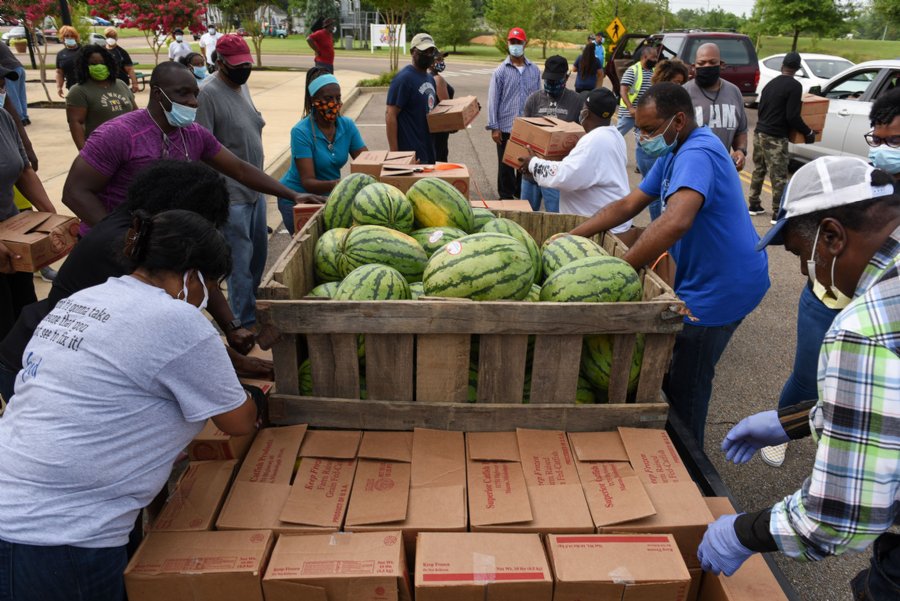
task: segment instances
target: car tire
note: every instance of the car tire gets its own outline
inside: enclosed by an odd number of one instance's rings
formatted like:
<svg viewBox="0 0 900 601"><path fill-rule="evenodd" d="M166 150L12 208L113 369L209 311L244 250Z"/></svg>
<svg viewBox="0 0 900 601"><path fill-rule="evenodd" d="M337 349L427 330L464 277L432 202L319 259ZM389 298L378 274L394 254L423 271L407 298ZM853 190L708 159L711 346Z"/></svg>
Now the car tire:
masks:
<svg viewBox="0 0 900 601"><path fill-rule="evenodd" d="M278 37L280 39L285 39L286 37L287 36L283 34L279 34Z"/></svg>

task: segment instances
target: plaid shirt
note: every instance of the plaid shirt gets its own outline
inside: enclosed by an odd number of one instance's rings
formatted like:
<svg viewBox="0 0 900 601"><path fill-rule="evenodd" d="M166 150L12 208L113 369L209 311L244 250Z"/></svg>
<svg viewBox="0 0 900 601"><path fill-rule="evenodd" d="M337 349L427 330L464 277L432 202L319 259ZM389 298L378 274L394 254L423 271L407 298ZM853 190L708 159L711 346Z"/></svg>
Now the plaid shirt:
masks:
<svg viewBox="0 0 900 601"><path fill-rule="evenodd" d="M526 100L531 94L541 88L541 71L526 58L524 68L521 72L510 61L508 56L494 72L491 79L488 96L488 123L486 129L491 130L499 130L504 133L510 133L514 119L522 114Z"/></svg>
<svg viewBox="0 0 900 601"><path fill-rule="evenodd" d="M900 228L897 228L868 264L860 280L852 303L839 314L824 339L819 360L819 402L809 416L813 432L818 435L818 447L813 472L798 491L772 507L769 530L781 552L796 559L815 560L849 551L862 551L895 522L900 514Z"/></svg>

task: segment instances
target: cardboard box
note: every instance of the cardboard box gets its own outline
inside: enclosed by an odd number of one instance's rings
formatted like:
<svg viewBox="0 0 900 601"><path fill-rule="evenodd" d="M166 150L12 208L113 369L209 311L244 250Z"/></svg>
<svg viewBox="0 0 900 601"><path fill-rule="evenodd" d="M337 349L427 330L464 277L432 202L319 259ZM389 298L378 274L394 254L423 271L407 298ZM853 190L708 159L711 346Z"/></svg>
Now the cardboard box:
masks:
<svg viewBox="0 0 900 601"><path fill-rule="evenodd" d="M519 159L524 158L526 159L537 152L531 152L522 144L512 139L509 139L506 144L502 161L505 164L515 169L519 169L520 165ZM555 157L553 160L557 160Z"/></svg>
<svg viewBox="0 0 900 601"><path fill-rule="evenodd" d="M383 165L403 166L416 164L416 156L414 151L396 151L376 150L374 151L365 151L361 153L356 158L351 160L350 167L350 173L365 173L379 179Z"/></svg>
<svg viewBox="0 0 900 601"><path fill-rule="evenodd" d="M470 533L422 533L419 537L415 566L415 595L417 601L500 601L523 599L530 601L551 601L553 592L552 576L540 537L534 534Z"/></svg>
<svg viewBox="0 0 900 601"><path fill-rule="evenodd" d="M402 541L401 532L381 532L377 533L340 533L321 535L280 535L262 582L266 601L296 601L302 599L321 601L408 601L411 597Z"/></svg>
<svg viewBox="0 0 900 601"><path fill-rule="evenodd" d="M430 133L453 132L464 129L470 125L480 112L480 106L475 96L465 96L457 98L442 100L426 115Z"/></svg>
<svg viewBox="0 0 900 601"><path fill-rule="evenodd" d="M467 525L465 442L463 433L423 429L417 429L413 432L365 432L359 454L359 465L353 487L353 494L347 516L345 530L358 532L369 531L400 530L403 534L409 564L415 559L416 535L420 532L466 532Z"/></svg>
<svg viewBox="0 0 900 601"><path fill-rule="evenodd" d="M293 208L293 225L295 234L301 231L304 225L320 210L325 206L322 204L295 204Z"/></svg>
<svg viewBox="0 0 900 601"><path fill-rule="evenodd" d="M618 431L630 463L638 476L656 511L654 515L620 524L598 528L600 532L670 533L674 536L688 569L700 567L696 552L708 525L713 519L700 493L667 433L663 430L632 428L619 428Z"/></svg>
<svg viewBox="0 0 900 601"><path fill-rule="evenodd" d="M12 260L12 265L15 270L21 272L34 272L66 256L72 249L77 240L79 221L76 217L33 211L24 211L0 223L0 239L14 254L18 254L21 258Z"/></svg>
<svg viewBox="0 0 900 601"><path fill-rule="evenodd" d="M689 570L691 578L691 581L685 601L697 601L704 574L703 570L699 568L693 568Z"/></svg>
<svg viewBox="0 0 900 601"><path fill-rule="evenodd" d="M470 182L470 173L465 165L450 163L440 163L436 165L417 165L409 167L384 165L379 176L380 181L394 186L405 193L415 182L422 178L431 177L442 179L450 183L462 193L464 197L469 198Z"/></svg>
<svg viewBox="0 0 900 601"><path fill-rule="evenodd" d="M301 445L307 432L307 425L298 425L264 429L259 431L236 476L216 523L218 530L270 529L279 532L318 532L335 530L320 527L282 522L280 516L291 493L292 476Z"/></svg>
<svg viewBox="0 0 900 601"><path fill-rule="evenodd" d="M595 528L581 485L569 442L564 432L519 429L514 433L467 433L468 484L470 524L473 531L531 532L544 533L592 533Z"/></svg>
<svg viewBox="0 0 900 601"><path fill-rule="evenodd" d="M533 212L530 203L526 200L510 199L512 200L471 200L470 203L474 208L486 208L492 210L508 210L528 212Z"/></svg>
<svg viewBox="0 0 900 601"><path fill-rule="evenodd" d="M568 155L585 132L580 123L564 121L553 117L519 117L514 120L510 135L510 141L520 146L530 148L534 154L545 159L558 160Z"/></svg>
<svg viewBox="0 0 900 601"><path fill-rule="evenodd" d="M242 460L246 454L256 434L255 432L242 436L232 436L222 431L209 419L202 430L188 445L187 450L190 461Z"/></svg>
<svg viewBox="0 0 900 601"><path fill-rule="evenodd" d="M151 532L146 537L125 570L124 577L129 601L189 601L206 598L222 601L263 601L261 578L274 541L274 535L267 529L235 532Z"/></svg>
<svg viewBox="0 0 900 601"><path fill-rule="evenodd" d="M217 516L221 508L237 463L234 459L225 461L209 461L191 462L183 473L152 526L153 531L193 531L212 530Z"/></svg>
<svg viewBox="0 0 900 601"><path fill-rule="evenodd" d="M761 554L754 554L730 577L707 573L703 575L698 599L702 601L787 601L787 597ZM727 498L712 497L705 500L714 518L737 512Z"/></svg>
<svg viewBox="0 0 900 601"><path fill-rule="evenodd" d="M361 431L307 431L301 446L291 492L280 513L280 521L303 526L325 528L329 530L339 530L343 525L357 464L357 453L362 435Z"/></svg>
<svg viewBox="0 0 900 601"><path fill-rule="evenodd" d="M621 535L602 535L550 535L547 539L549 556L554 573L555 585L554 601L575 601L583 599L612 599L624 601L685 601L692 580L673 538L670 534Z"/></svg>
<svg viewBox="0 0 900 601"><path fill-rule="evenodd" d="M801 101L801 117L808 127L819 132L815 138L815 142L821 141L825 125L830 102L828 98L823 97L811 94L803 94ZM806 144L805 136L796 131L791 130L789 137L789 141L796 144Z"/></svg>

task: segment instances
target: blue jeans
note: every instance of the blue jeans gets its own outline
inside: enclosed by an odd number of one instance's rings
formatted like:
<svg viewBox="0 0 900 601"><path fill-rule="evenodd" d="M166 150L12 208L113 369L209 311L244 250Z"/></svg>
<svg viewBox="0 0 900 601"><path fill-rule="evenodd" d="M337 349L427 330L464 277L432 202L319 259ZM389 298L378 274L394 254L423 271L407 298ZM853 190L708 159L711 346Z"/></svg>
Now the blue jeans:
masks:
<svg viewBox="0 0 900 601"><path fill-rule="evenodd" d="M11 543L0 539L0 601L121 601L125 598L124 579L123 575L127 562L125 547L103 548L88 548L69 546L37 546Z"/></svg>
<svg viewBox="0 0 900 601"><path fill-rule="evenodd" d="M281 214L285 227L290 236L293 237L294 231L293 208L295 204L293 201L280 198L277 201L277 205L278 209Z"/></svg>
<svg viewBox="0 0 900 601"><path fill-rule="evenodd" d="M646 154L636 140L635 149L635 160L641 174L645 179L655 163L657 159ZM652 221L660 217L662 210L662 203L660 198L655 198L648 207Z"/></svg>
<svg viewBox="0 0 900 601"><path fill-rule="evenodd" d="M236 318L240 320L244 327L252 326L256 321L255 311L256 291L261 281L266 261L268 241L266 218L266 205L264 197L260 196L255 203L231 203L228 221L222 231L231 248L233 266L231 274L227 279L229 304Z"/></svg>
<svg viewBox="0 0 900 601"><path fill-rule="evenodd" d="M26 73L23 67L19 66L14 70L19 76L18 81L6 80L6 86L9 97L21 120L28 119L28 112L26 92Z"/></svg>
<svg viewBox="0 0 900 601"><path fill-rule="evenodd" d="M635 122L634 118L629 115L624 117L618 117L616 128L623 137L627 135L635 129Z"/></svg>
<svg viewBox="0 0 900 601"><path fill-rule="evenodd" d="M873 554L871 560L871 567L860 572L850 583L853 601L892 601L900 598L900 535L887 532L880 535L873 544Z"/></svg>
<svg viewBox="0 0 900 601"><path fill-rule="evenodd" d="M822 342L835 317L841 311L828 308L813 294L809 286L804 286L799 299L797 319L797 339L794 362L792 372L783 387L779 401L778 407L782 408L806 401L818 398L817 382L818 360Z"/></svg>
<svg viewBox="0 0 900 601"><path fill-rule="evenodd" d="M546 212L559 213L559 202L560 194L559 190L539 186L535 183L523 178L521 185L521 195L522 199L528 200L533 211L540 211L542 198Z"/></svg>
<svg viewBox="0 0 900 601"><path fill-rule="evenodd" d="M671 363L665 378L663 387L669 399L671 407L686 423L702 448L709 402L716 366L730 339L742 320L720 326L699 326L685 323L682 331L677 334Z"/></svg>

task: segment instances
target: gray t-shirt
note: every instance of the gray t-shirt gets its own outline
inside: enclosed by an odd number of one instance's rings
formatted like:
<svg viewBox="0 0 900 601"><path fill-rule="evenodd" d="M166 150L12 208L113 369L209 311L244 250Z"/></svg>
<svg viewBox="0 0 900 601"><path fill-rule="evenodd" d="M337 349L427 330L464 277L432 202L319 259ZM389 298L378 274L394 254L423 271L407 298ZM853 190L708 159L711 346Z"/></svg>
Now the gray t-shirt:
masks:
<svg viewBox="0 0 900 601"><path fill-rule="evenodd" d="M175 299L163 290L127 275L78 292L60 302L40 323L23 354L23 368L16 377L15 393L0 424L0 538L15 543L37 545L70 545L94 548L124 546L137 514L164 486L176 456L202 428L207 419L242 406L246 397L215 329L196 307Z"/></svg>
<svg viewBox="0 0 900 601"><path fill-rule="evenodd" d="M748 128L747 118L742 94L737 86L723 79L720 79L722 85L717 92L710 92L702 89L697 85L696 80L691 80L684 85L684 89L688 91L694 105L696 121L701 126L706 125L723 143L730 153L734 137L739 133L746 132Z"/></svg>
<svg viewBox="0 0 900 601"><path fill-rule="evenodd" d="M241 159L261 169L264 165L264 154L261 135L265 122L244 87L240 90L233 90L217 76L210 76L201 87L198 97L199 106L196 121L210 131L224 147ZM259 193L244 186L235 180L226 177L231 203L253 203L259 198Z"/></svg>
<svg viewBox="0 0 900 601"><path fill-rule="evenodd" d="M523 112L523 117L553 117L570 122L576 122L584 105L584 100L582 96L570 89L566 88L557 100L553 98L542 89L533 93L526 99Z"/></svg>
<svg viewBox="0 0 900 601"><path fill-rule="evenodd" d="M13 187L25 168L29 163L21 140L12 117L0 107L0 221L5 220L19 213L13 201Z"/></svg>

